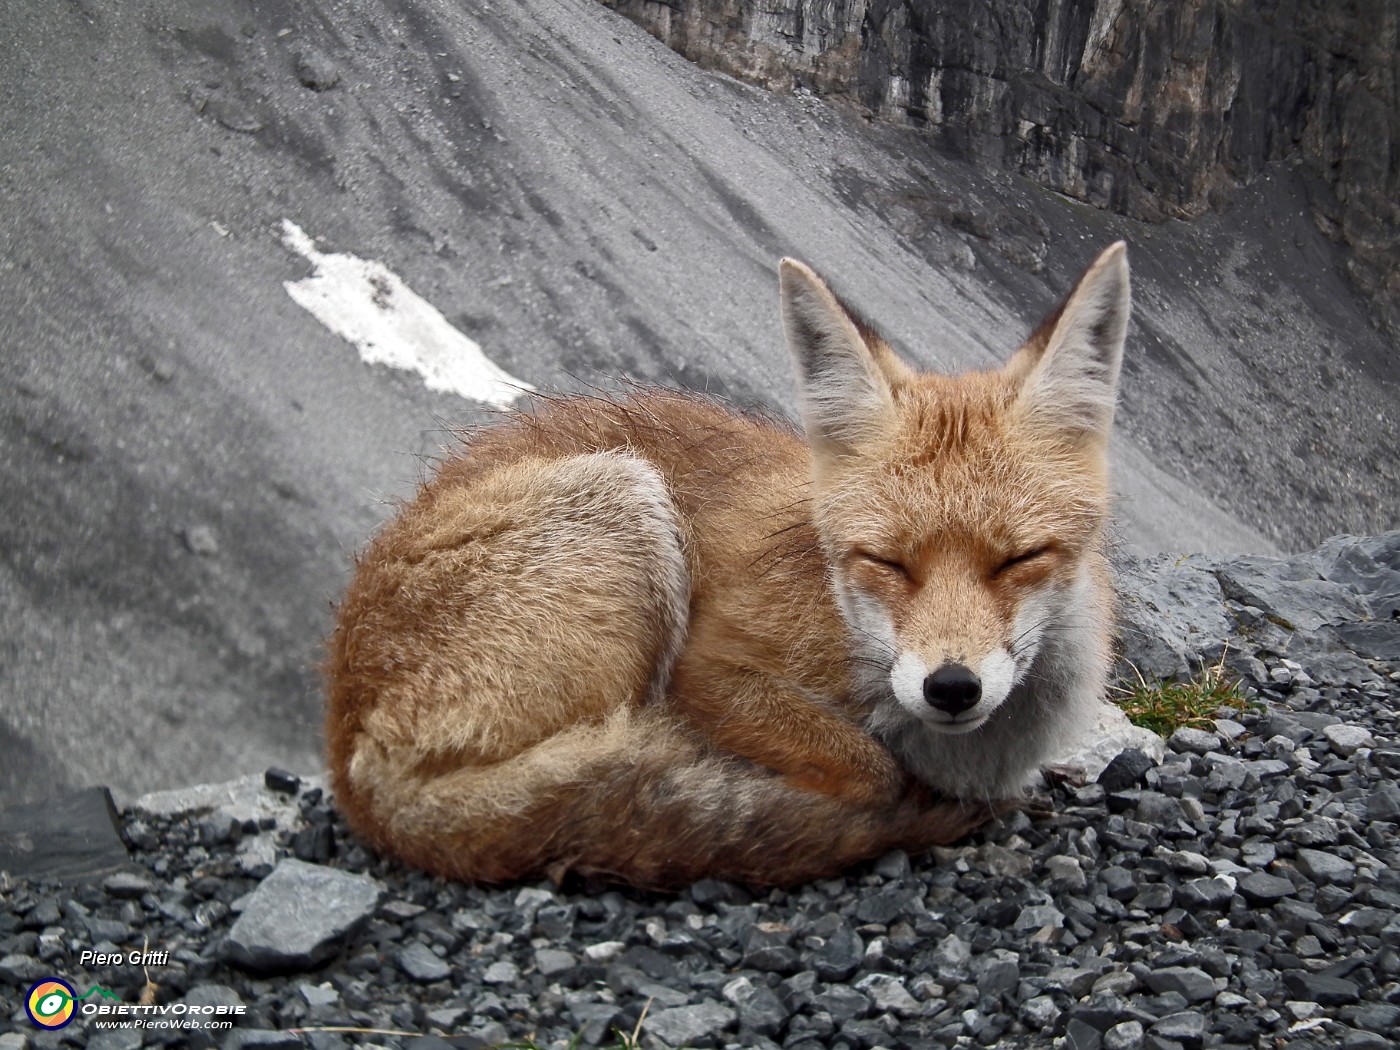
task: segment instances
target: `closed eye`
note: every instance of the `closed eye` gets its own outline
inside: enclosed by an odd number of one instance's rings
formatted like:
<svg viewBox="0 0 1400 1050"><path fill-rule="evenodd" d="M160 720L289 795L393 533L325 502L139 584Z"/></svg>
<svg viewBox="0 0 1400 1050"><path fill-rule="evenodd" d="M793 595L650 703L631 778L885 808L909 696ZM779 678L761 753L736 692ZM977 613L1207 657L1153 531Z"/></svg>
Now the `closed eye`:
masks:
<svg viewBox="0 0 1400 1050"><path fill-rule="evenodd" d="M1052 544L1045 544L1028 550L1007 559L994 571L993 575L1000 575L1016 567L1036 560L1050 553L1053 548Z"/></svg>
<svg viewBox="0 0 1400 1050"><path fill-rule="evenodd" d="M853 552L855 556L880 568L898 575L907 580L912 578L908 569L902 562L867 551L859 549Z"/></svg>

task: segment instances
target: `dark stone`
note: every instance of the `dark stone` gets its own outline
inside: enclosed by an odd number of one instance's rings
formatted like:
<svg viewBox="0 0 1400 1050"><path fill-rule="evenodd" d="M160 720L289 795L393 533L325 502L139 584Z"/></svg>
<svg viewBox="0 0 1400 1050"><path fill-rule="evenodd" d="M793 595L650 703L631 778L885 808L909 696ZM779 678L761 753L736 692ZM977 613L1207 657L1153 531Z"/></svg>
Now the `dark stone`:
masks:
<svg viewBox="0 0 1400 1050"><path fill-rule="evenodd" d="M1215 910L1227 908L1236 890L1224 879L1216 877L1194 879L1179 886L1176 891L1176 902L1186 909L1210 909Z"/></svg>
<svg viewBox="0 0 1400 1050"><path fill-rule="evenodd" d="M0 811L0 871L7 872L12 879L44 879L68 883L98 880L115 873L135 870L120 834L120 820L108 789L102 786L75 791L43 802L16 805Z"/></svg>
<svg viewBox="0 0 1400 1050"><path fill-rule="evenodd" d="M843 981L849 978L859 967L864 958L865 946L859 935L847 924L842 922L826 938L826 942L811 956L810 965L823 981Z"/></svg>
<svg viewBox="0 0 1400 1050"><path fill-rule="evenodd" d="M773 990L764 985L758 985L748 997L738 1004L738 1021L742 1031L750 1031L767 1036L775 1036L787 1021L790 1012Z"/></svg>
<svg viewBox="0 0 1400 1050"><path fill-rule="evenodd" d="M290 795L295 795L299 792L301 785L301 779L296 775L276 767L269 767L264 773L264 783L267 788L278 793Z"/></svg>
<svg viewBox="0 0 1400 1050"><path fill-rule="evenodd" d="M1182 967L1172 966L1154 970L1146 975L1145 982L1154 993L1176 992L1184 997L1188 1003L1202 1002L1212 999L1216 993L1214 979L1203 970L1196 967Z"/></svg>
<svg viewBox="0 0 1400 1050"><path fill-rule="evenodd" d="M1304 970L1291 970L1283 974L1283 981L1292 999L1315 1002L1323 1006L1340 1006L1358 1002L1361 989L1352 981L1343 978L1311 973Z"/></svg>
<svg viewBox="0 0 1400 1050"><path fill-rule="evenodd" d="M1143 785L1147 771L1155 766L1152 760L1142 749L1128 748L1112 759L1100 774L1097 781L1107 791L1117 791Z"/></svg>
<svg viewBox="0 0 1400 1050"><path fill-rule="evenodd" d="M146 894L155 892L155 885L146 876L133 873L119 872L103 880L102 888L111 897L122 900L138 900Z"/></svg>
<svg viewBox="0 0 1400 1050"><path fill-rule="evenodd" d="M1400 786L1393 784L1386 784L1371 793L1367 802L1366 817L1368 821L1381 821L1400 823Z"/></svg>
<svg viewBox="0 0 1400 1050"><path fill-rule="evenodd" d="M1261 872L1255 872L1240 879L1237 887L1240 893L1249 903L1257 905L1267 905L1294 895L1296 891L1291 880Z"/></svg>
<svg viewBox="0 0 1400 1050"><path fill-rule="evenodd" d="M293 853L297 858L310 863L322 864L330 859L334 851L334 835L330 824L319 824L299 830L293 839Z"/></svg>

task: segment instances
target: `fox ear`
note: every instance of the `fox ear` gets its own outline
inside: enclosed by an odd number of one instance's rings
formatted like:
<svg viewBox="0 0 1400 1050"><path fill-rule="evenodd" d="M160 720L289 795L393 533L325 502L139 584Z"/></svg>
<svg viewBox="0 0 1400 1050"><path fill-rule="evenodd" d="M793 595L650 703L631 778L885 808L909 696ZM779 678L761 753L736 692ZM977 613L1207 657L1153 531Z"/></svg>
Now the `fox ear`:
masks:
<svg viewBox="0 0 1400 1050"><path fill-rule="evenodd" d="M1125 243L1120 241L1106 249L1088 268L1060 308L1051 313L1012 360L1008 367L1023 378L1016 406L1043 427L1078 437L1106 437L1113 420L1124 340L1130 311L1130 285Z"/></svg>
<svg viewBox="0 0 1400 1050"><path fill-rule="evenodd" d="M808 436L814 448L836 454L845 453L887 431L893 420L893 387L908 377L909 371L877 334L855 317L811 269L794 259L784 258L779 267L782 314L790 349L796 365L801 411Z"/></svg>

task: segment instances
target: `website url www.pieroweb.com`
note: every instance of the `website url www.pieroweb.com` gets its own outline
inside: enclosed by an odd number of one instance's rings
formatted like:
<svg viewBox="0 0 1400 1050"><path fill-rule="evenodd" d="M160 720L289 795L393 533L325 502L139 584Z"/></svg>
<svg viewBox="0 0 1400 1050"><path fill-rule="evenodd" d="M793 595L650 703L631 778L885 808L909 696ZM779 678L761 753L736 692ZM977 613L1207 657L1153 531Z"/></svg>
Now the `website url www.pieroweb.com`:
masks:
<svg viewBox="0 0 1400 1050"><path fill-rule="evenodd" d="M151 1030L223 1030L233 1027L233 1018L242 1016L247 1010L246 1005L185 1004L176 1002L162 1005L90 1003L82 1005L80 1012L91 1021L92 1030L123 1028L137 1028Z"/></svg>

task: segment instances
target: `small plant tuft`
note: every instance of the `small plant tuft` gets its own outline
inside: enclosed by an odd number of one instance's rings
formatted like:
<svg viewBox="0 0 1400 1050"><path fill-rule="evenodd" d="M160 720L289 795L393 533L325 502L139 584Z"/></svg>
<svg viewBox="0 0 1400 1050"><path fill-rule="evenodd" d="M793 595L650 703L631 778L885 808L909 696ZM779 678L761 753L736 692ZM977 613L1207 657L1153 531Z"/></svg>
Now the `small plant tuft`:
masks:
<svg viewBox="0 0 1400 1050"><path fill-rule="evenodd" d="M1225 653L1218 663L1204 667L1194 676L1186 681L1148 682L1135 667L1137 682L1114 687L1110 699L1123 710L1133 724L1152 730L1165 738L1182 726L1210 730L1220 708L1228 708L1243 711L1250 706L1238 680L1228 676L1224 668Z"/></svg>

